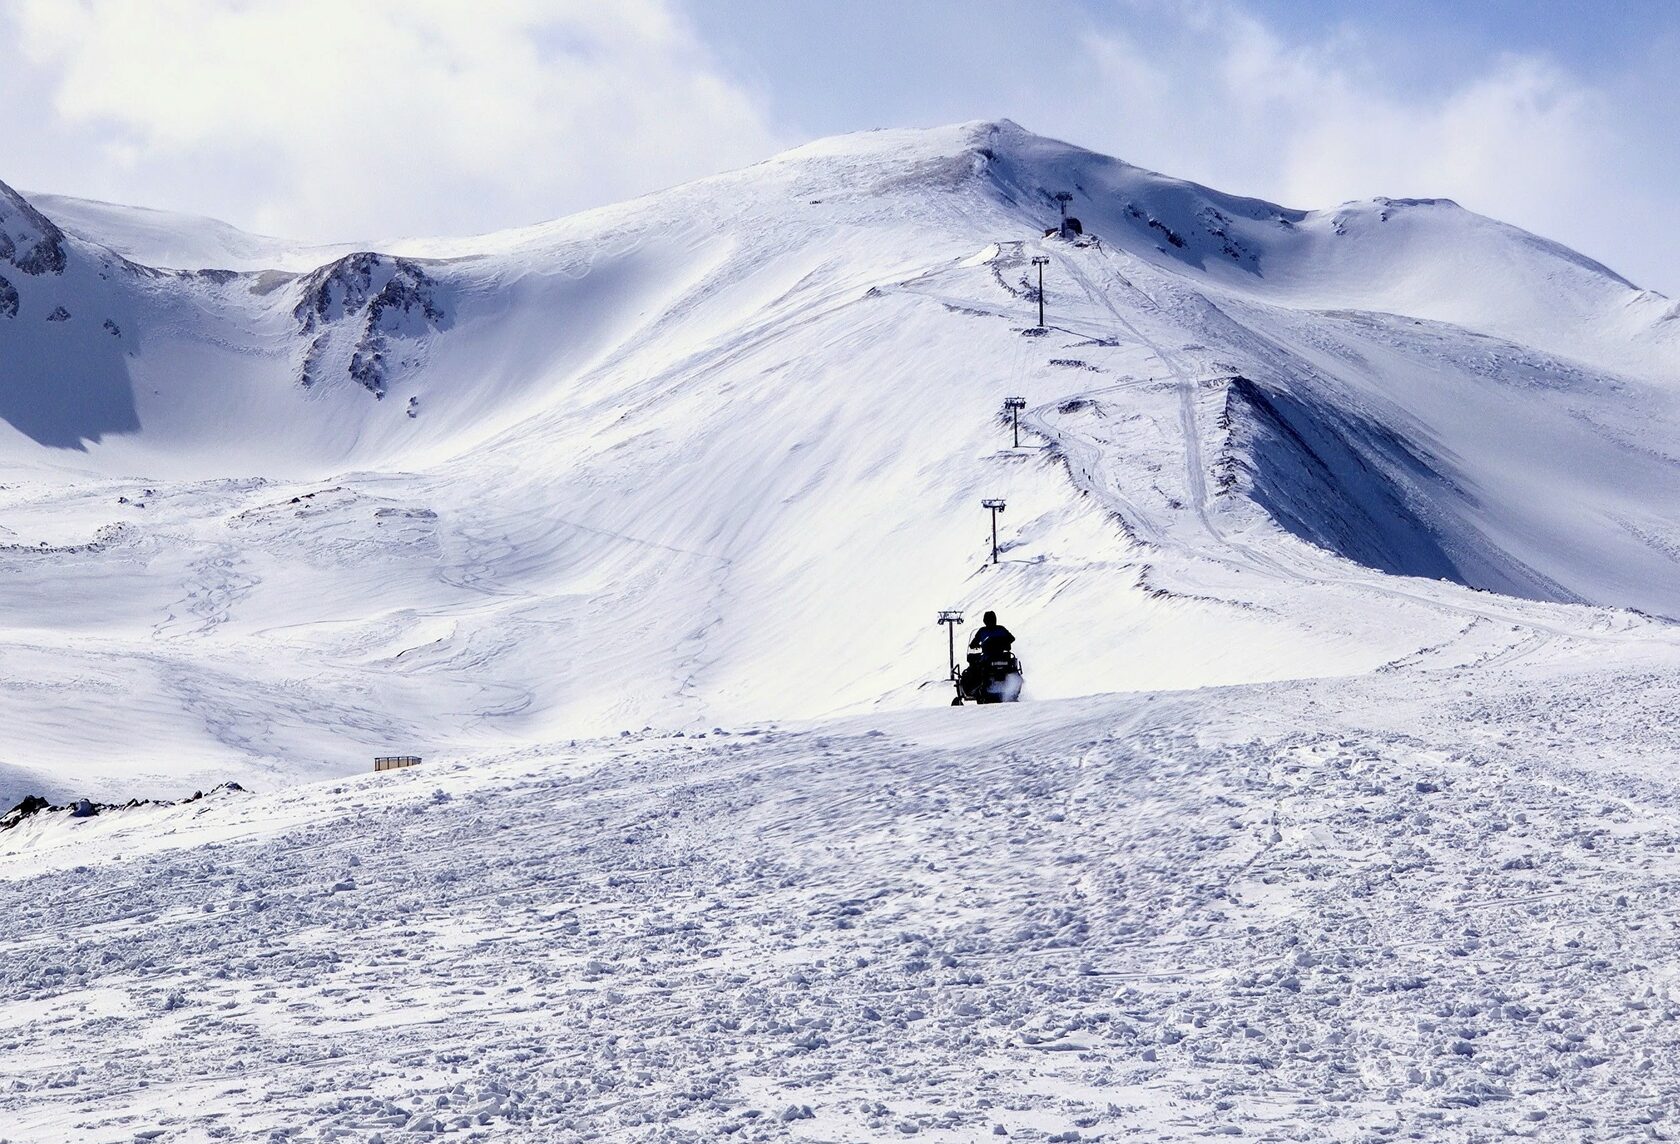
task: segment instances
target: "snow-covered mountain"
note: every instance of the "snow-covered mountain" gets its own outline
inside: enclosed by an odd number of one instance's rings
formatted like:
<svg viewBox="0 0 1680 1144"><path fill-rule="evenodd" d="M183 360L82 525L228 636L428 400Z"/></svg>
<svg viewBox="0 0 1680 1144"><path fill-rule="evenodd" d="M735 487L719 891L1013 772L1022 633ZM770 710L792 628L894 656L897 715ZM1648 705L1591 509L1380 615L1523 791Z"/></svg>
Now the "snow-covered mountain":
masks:
<svg viewBox="0 0 1680 1144"><path fill-rule="evenodd" d="M945 653L934 610L996 606L1021 633L1034 698L1361 672L1421 655L1455 661L1486 653L1484 626L1667 641L1669 628L1626 610L1680 616L1679 322L1674 304L1555 244L1440 201L1379 200L1308 212L1240 198L1138 169L1002 122L826 139L743 170L527 230L366 250L308 249L174 216L0 191L0 567L3 571L0 794L165 795L231 778L257 785L355 770L384 749L451 753L575 735L942 702ZM1003 562L990 568L984 496L1006 496ZM1012 449L999 405L1026 397L1024 448ZM1044 254L1048 331L1036 330L1033 257ZM1061 192L1084 233L1055 237Z"/></svg>
<svg viewBox="0 0 1680 1144"><path fill-rule="evenodd" d="M1680 311L1559 245L1434 199L1297 211L1153 174L1000 122L827 139L743 170L521 232L316 249L195 219L0 189L0 798L0 838L0 1134L9 1139L940 1140L1658 1139L1680 1115L1672 713L1680 678ZM1000 610L1027 665L1026 703L951 709L939 608ZM422 766L360 777L370 755L414 752ZM983 497L1006 498L996 565ZM1024 397L1020 448L1000 406Z"/></svg>

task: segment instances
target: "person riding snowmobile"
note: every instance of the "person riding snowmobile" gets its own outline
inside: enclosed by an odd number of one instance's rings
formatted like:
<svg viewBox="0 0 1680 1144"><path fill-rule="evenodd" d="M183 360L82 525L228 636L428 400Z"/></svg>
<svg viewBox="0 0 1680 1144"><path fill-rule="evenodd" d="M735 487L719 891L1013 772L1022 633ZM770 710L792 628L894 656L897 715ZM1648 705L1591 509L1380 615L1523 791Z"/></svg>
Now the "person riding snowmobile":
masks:
<svg viewBox="0 0 1680 1144"><path fill-rule="evenodd" d="M987 611L983 615L984 625L976 630L969 643L968 661L957 679L958 698L953 702L960 704L964 696L980 702L1012 701L1019 693L1019 663L1012 654L1014 635L998 623L995 612Z"/></svg>
<svg viewBox="0 0 1680 1144"><path fill-rule="evenodd" d="M1014 638L1010 631L998 623L996 613L992 611L986 611L983 615L983 625L974 632L969 644L969 648L979 650L986 659L990 660L1011 652Z"/></svg>

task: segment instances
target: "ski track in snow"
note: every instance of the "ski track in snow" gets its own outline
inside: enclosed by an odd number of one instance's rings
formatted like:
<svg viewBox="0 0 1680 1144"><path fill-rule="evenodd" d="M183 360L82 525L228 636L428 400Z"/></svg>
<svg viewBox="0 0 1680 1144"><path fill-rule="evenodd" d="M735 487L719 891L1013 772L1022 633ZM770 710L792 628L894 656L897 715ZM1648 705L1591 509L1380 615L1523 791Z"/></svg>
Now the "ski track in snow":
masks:
<svg viewBox="0 0 1680 1144"><path fill-rule="evenodd" d="M1537 678L1480 671L1440 677L1441 703L1396 675L1225 690L1219 697L1141 696L1053 704L1011 722L950 709L736 735L628 737L175 808L86 820L7 858L0 904L10 923L0 954L0 1107L6 1139L355 1139L618 1140L987 1138L1192 1140L1228 1133L1264 1140L1634 1139L1680 1115L1680 941L1674 920L1680 806L1666 768L1666 711L1677 695L1670 671Z"/></svg>

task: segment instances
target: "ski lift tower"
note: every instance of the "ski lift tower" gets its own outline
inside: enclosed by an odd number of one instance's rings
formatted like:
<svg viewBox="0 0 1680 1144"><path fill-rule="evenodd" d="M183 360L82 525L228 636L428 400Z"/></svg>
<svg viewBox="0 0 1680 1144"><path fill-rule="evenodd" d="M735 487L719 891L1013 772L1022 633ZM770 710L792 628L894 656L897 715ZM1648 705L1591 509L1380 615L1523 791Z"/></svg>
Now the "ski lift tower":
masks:
<svg viewBox="0 0 1680 1144"><path fill-rule="evenodd" d="M1025 399L1018 396L1013 396L1005 398L1004 407L1012 413L1014 441L1013 447L1019 450L1019 418L1020 412L1026 405Z"/></svg>
<svg viewBox="0 0 1680 1144"><path fill-rule="evenodd" d="M983 506L991 511L992 540L991 563L997 565L999 549L997 533L997 515L1006 509L1006 501L1001 498L987 498L982 501Z"/></svg>
<svg viewBox="0 0 1680 1144"><path fill-rule="evenodd" d="M1073 198L1072 194L1065 191L1060 191L1054 197L1060 203L1061 219L1062 226L1065 228L1068 218L1067 212L1068 204Z"/></svg>
<svg viewBox="0 0 1680 1144"><path fill-rule="evenodd" d="M1048 257L1040 255L1033 257L1031 261L1038 269L1038 298L1039 316L1038 327L1041 331L1045 328L1043 268L1049 261Z"/></svg>
<svg viewBox="0 0 1680 1144"><path fill-rule="evenodd" d="M948 664L949 678L954 682L958 676L955 660L954 643L954 630L956 626L964 623L961 610L941 610L938 615L938 623L947 627L948 635Z"/></svg>

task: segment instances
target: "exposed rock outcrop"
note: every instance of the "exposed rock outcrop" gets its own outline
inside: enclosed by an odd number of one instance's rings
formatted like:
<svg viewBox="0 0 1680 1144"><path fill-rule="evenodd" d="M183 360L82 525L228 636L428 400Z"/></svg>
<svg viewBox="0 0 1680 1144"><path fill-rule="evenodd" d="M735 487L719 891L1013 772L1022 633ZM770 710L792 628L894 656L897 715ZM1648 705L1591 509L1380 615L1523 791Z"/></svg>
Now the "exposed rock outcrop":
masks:
<svg viewBox="0 0 1680 1144"><path fill-rule="evenodd" d="M301 297L293 311L303 335L314 335L304 358L299 381L308 389L341 369L358 384L382 400L394 369L404 360L397 344L399 340L418 341L424 334L447 327L447 315L437 296L436 284L415 261L367 252L350 255L315 271L303 281Z"/></svg>
<svg viewBox="0 0 1680 1144"><path fill-rule="evenodd" d="M65 238L62 231L7 185L0 183L0 263L7 263L25 275L62 274L66 266Z"/></svg>

